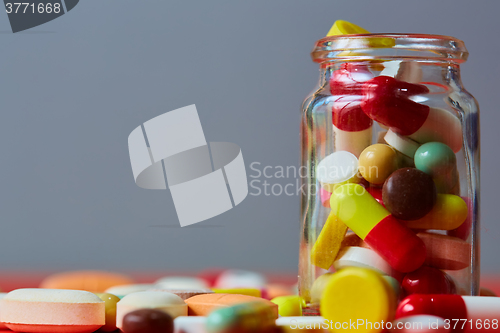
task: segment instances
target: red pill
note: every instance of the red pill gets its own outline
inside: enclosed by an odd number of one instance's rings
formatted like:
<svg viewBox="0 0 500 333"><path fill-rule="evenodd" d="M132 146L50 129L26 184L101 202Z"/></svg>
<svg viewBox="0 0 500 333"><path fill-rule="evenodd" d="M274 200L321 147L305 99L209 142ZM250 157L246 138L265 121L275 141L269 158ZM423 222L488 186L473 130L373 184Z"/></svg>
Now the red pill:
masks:
<svg viewBox="0 0 500 333"><path fill-rule="evenodd" d="M342 96L333 103L332 110L332 122L335 127L341 130L351 132L357 132L362 131L371 127L374 121L368 117L363 111L360 106L360 96Z"/></svg>
<svg viewBox="0 0 500 333"><path fill-rule="evenodd" d="M410 100L409 97L416 95L429 93L429 89L423 85L409 83L385 76L378 76L364 83L362 91L364 96L361 105L364 112L372 119L384 125L389 127L396 133L403 135L410 135L421 128L428 116L430 110L429 106L423 105Z"/></svg>
<svg viewBox="0 0 500 333"><path fill-rule="evenodd" d="M405 275L403 279L402 286L407 295L416 294L452 294L456 293L456 288L452 279L445 273L439 269L427 266L422 266L422 267Z"/></svg>
<svg viewBox="0 0 500 333"><path fill-rule="evenodd" d="M362 95L363 83L373 78L373 74L369 71L367 66L362 64L350 63L343 63L340 68L332 73L330 79L330 90L332 95Z"/></svg>

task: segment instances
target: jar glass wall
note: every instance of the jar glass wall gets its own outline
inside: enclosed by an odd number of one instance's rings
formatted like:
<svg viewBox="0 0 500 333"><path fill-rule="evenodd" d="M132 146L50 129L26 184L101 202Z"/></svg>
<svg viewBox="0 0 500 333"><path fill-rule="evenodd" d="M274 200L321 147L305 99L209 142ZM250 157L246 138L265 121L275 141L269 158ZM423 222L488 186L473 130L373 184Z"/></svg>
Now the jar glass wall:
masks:
<svg viewBox="0 0 500 333"><path fill-rule="evenodd" d="M430 35L367 34L329 37L319 40L312 51L312 59L320 65L320 84L303 102L301 129L301 172L304 191L301 200L301 234L299 264L299 292L305 299L312 314L318 308L321 287L325 280L324 274L349 266L369 267L403 285L402 296L412 293L454 293L464 295L477 295L479 291L479 111L475 99L463 88L460 76L460 65L469 55L462 41L450 37ZM432 287L425 286L425 281L431 281Z"/></svg>

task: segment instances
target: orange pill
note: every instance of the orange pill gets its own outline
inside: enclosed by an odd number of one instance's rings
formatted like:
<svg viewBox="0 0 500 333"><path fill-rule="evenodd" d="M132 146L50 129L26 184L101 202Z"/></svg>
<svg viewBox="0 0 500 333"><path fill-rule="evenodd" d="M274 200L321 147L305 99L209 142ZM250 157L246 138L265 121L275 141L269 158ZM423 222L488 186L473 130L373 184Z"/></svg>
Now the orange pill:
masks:
<svg viewBox="0 0 500 333"><path fill-rule="evenodd" d="M72 271L59 273L49 276L42 281L39 288L52 289L59 289L82 290L98 293L104 293L106 289L116 285L131 284L135 282L132 279L125 275L117 273L102 271L94 271L91 270L87 271Z"/></svg>
<svg viewBox="0 0 500 333"><path fill-rule="evenodd" d="M458 270L466 268L470 265L471 251L471 245L463 240L458 238L440 234L421 232L416 235L424 242L427 252L427 256L425 262L426 265L445 270Z"/></svg>
<svg viewBox="0 0 500 333"><path fill-rule="evenodd" d="M219 308L232 306L238 304L252 302L263 302L273 309L276 318L278 318L278 306L268 300L261 298L251 296L234 294L210 294L198 295L185 300L188 306L188 316L206 316L213 310Z"/></svg>

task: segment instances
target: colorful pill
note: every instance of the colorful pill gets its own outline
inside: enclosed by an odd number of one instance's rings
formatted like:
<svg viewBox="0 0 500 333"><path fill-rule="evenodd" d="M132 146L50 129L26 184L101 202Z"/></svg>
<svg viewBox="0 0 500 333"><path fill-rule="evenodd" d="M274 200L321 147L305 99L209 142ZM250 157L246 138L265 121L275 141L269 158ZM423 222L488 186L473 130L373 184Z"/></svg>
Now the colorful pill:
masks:
<svg viewBox="0 0 500 333"><path fill-rule="evenodd" d="M389 129L384 137L385 142L392 147L408 158L413 159L415 154L419 147L419 143L412 140L405 136L400 135L394 132L393 130Z"/></svg>
<svg viewBox="0 0 500 333"><path fill-rule="evenodd" d="M39 288L48 289L57 289L80 290L84 290L96 293L102 293L107 289L119 285L131 284L135 282L129 277L122 274L104 271L98 271L86 270L84 271L72 271L59 273L51 275L44 279L41 283Z"/></svg>
<svg viewBox="0 0 500 333"><path fill-rule="evenodd" d="M117 296L107 293L99 293L95 295L105 302L105 325L100 328L100 331L107 332L112 332L117 330L116 323L116 311L117 303L121 300Z"/></svg>
<svg viewBox="0 0 500 333"><path fill-rule="evenodd" d="M127 295L132 293L150 290L151 289L153 289L157 286L154 284L128 284L126 285L119 285L112 287L109 288L105 290L105 293L109 293L117 296L120 298L122 298Z"/></svg>
<svg viewBox="0 0 500 333"><path fill-rule="evenodd" d="M353 34L369 34L370 32L363 28L347 21L341 20L336 20L329 31L327 35L328 36L344 35Z"/></svg>
<svg viewBox="0 0 500 333"><path fill-rule="evenodd" d="M123 318L123 324L120 330L124 333L174 333L174 322L171 316L162 311L153 309L139 309L141 310L136 310L129 313Z"/></svg>
<svg viewBox="0 0 500 333"><path fill-rule="evenodd" d="M270 301L274 303L278 306L279 315L282 317L297 316L302 316L302 307L307 306L303 298L297 295L289 295L291 296L286 296L276 297Z"/></svg>
<svg viewBox="0 0 500 333"><path fill-rule="evenodd" d="M465 222L461 224L458 228L451 230L447 231L447 235L459 238L465 241L467 240L470 234L471 230L472 221L473 213L472 215L473 209L473 207L471 199L467 197L462 197L462 198L465 202L467 206L467 215L465 219Z"/></svg>
<svg viewBox="0 0 500 333"><path fill-rule="evenodd" d="M82 333L95 331L105 324L105 303L96 295L90 292L77 290L47 289L17 289L7 294L0 302L1 311L0 316L0 322L4 323L9 329L18 332L78 332Z"/></svg>
<svg viewBox="0 0 500 333"><path fill-rule="evenodd" d="M330 204L333 213L361 238L396 270L402 272L409 272L415 270L421 266L425 260L426 256L425 244L408 228L400 223L361 186L356 184L347 184L340 187L333 192Z"/></svg>
<svg viewBox="0 0 500 333"><path fill-rule="evenodd" d="M375 144L369 146L361 152L359 159L359 171L365 180L372 184L379 185L383 184L388 177L398 168L398 158L395 150L389 146L384 144Z"/></svg>
<svg viewBox="0 0 500 333"><path fill-rule="evenodd" d="M454 283L450 276L440 270L439 269L427 266L423 266L413 272L407 273L403 279L402 286L407 295L416 294L456 294L456 288Z"/></svg>
<svg viewBox="0 0 500 333"><path fill-rule="evenodd" d="M121 301L117 303L116 316L116 326L122 330L124 317L130 312L141 309L154 309L162 311L168 314L173 318L180 316L186 316L188 312L187 304L178 296L167 292L155 291L145 291L141 292L132 293L122 298Z"/></svg>
<svg viewBox="0 0 500 333"><path fill-rule="evenodd" d="M351 153L346 151L338 151L329 155L320 161L316 169L316 176L322 187L327 191L332 192L339 186L348 183L358 183L360 180L360 176L358 172L359 163L357 157Z"/></svg>
<svg viewBox="0 0 500 333"><path fill-rule="evenodd" d="M467 296L453 295L426 295L417 294L409 296L399 303L396 313L396 318L401 318L414 315L424 315L422 314L434 315L448 320L452 323L460 321L460 325L457 331L471 332L483 331L487 332L494 328L490 325L489 327L482 325L478 326L477 324L488 320L491 324L494 319L498 320L498 315L500 312L500 298L494 297ZM465 320L465 325L461 325ZM497 325L496 330L499 330Z"/></svg>
<svg viewBox="0 0 500 333"><path fill-rule="evenodd" d="M188 314L191 316L206 316L212 311L219 308L232 306L243 303L257 302L261 302L271 308L277 319L278 315L278 306L268 300L261 298L243 295L231 294L208 294L204 295L200 295L192 297L186 300L188 307Z"/></svg>
<svg viewBox="0 0 500 333"><path fill-rule="evenodd" d="M347 231L347 226L332 213L330 213L325 224L322 229L311 250L311 263L316 266L327 270L331 267L340 249L342 242Z"/></svg>
<svg viewBox="0 0 500 333"><path fill-rule="evenodd" d="M347 247L342 249L338 256L338 259L334 261L334 266L337 271L343 268L350 267L356 267L369 268L374 270L383 275L392 275L392 267L379 255L373 250L361 247Z"/></svg>
<svg viewBox="0 0 500 333"><path fill-rule="evenodd" d="M435 204L437 195L436 188L434 183L432 177L417 169L413 168L401 168L394 172L389 176L384 184L382 192L382 196L385 206L391 213L396 218L404 220L415 220L421 218L431 211Z"/></svg>
<svg viewBox="0 0 500 333"><path fill-rule="evenodd" d="M215 310L209 314L206 323L206 329L208 333L251 333L256 332L269 333L274 332L276 326L275 322L276 318L275 314L272 308L260 302L252 302L250 303L245 303Z"/></svg>
<svg viewBox="0 0 500 333"><path fill-rule="evenodd" d="M445 270L460 270L469 267L471 256L471 245L461 239L445 235L424 232L416 234L423 242L427 250L427 257L425 261L426 265Z"/></svg>
<svg viewBox="0 0 500 333"><path fill-rule="evenodd" d="M321 314L326 319L335 323L341 323L340 327L334 327L336 331L358 332L363 333L380 332L384 329L379 325L370 325L342 326L342 323L357 322L361 320L370 323L379 323L383 321L390 321L396 305L396 298L394 292L381 275L370 269L351 267L342 270L334 274L329 280L322 297L320 307Z"/></svg>
<svg viewBox="0 0 500 333"><path fill-rule="evenodd" d="M435 181L438 193L450 193L458 184L458 174L456 162L456 157L452 149L445 144L438 142L430 142L424 144L417 149L414 160L416 168L430 175Z"/></svg>
<svg viewBox="0 0 500 333"><path fill-rule="evenodd" d="M437 197L436 202L431 211L421 218L416 220L411 220L405 221L406 225L407 226L412 229L424 229L447 230L452 230L461 226L467 218L468 214L467 204L461 197L450 194L438 194Z"/></svg>

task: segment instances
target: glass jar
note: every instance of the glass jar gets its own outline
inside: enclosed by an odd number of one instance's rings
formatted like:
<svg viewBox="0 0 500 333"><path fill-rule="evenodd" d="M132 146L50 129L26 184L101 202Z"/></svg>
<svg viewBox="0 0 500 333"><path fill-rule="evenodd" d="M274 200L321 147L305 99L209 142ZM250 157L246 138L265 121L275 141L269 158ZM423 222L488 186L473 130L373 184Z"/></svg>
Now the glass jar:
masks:
<svg viewBox="0 0 500 333"><path fill-rule="evenodd" d="M299 291L308 305L305 313L315 313L319 303L321 287L326 279L323 275L348 266L369 267L401 284L405 295L412 293L455 293L463 295L479 295L479 109L474 97L464 89L460 77L460 64L466 61L468 53L462 41L446 36L411 34L366 34L327 37L317 41L312 52L312 60L320 64L320 79L318 85L303 103L301 126L301 162L303 193L301 199L301 233L299 263Z"/></svg>

